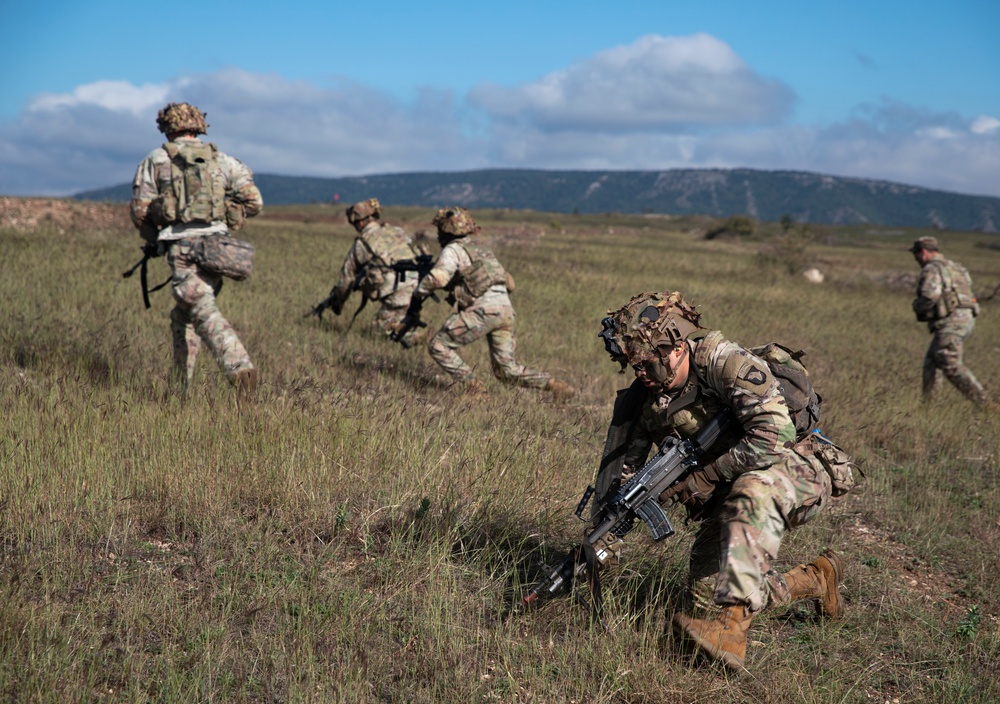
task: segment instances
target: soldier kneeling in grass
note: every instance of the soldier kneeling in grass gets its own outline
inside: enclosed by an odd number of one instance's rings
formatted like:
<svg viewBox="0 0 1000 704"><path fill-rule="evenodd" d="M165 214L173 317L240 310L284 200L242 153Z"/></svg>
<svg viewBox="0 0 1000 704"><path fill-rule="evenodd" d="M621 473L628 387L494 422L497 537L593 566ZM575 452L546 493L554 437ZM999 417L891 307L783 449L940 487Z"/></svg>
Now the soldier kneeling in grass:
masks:
<svg viewBox="0 0 1000 704"><path fill-rule="evenodd" d="M796 354L774 344L750 351L699 324L701 316L678 292L642 293L604 319L601 336L610 355L625 368L632 366L636 379L628 390L620 392L597 480L597 504L623 482L622 476L642 467L653 444L662 445L667 437L689 439L719 414L730 414L726 429L699 458L691 471L660 495L660 503L683 504L690 519L702 523L691 548L689 584L683 606L671 619L676 633L702 653L733 667L743 667L752 618L771 604L814 598L821 618L840 618L844 608L838 589L843 573L842 559L832 550L783 574L773 568L784 532L804 524L825 509L833 496L846 492L853 484L852 463L844 452L816 430L820 403ZM612 532L598 554L616 556L621 545Z"/></svg>

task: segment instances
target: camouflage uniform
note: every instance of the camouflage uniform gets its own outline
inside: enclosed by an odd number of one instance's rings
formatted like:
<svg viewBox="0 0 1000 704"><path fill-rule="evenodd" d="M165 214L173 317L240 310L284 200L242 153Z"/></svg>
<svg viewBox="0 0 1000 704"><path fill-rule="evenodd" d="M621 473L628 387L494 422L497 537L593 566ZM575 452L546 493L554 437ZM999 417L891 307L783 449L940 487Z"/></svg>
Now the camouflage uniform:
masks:
<svg viewBox="0 0 1000 704"><path fill-rule="evenodd" d="M373 328L387 335L392 333L404 318L417 284L418 274L412 271L397 273L387 264L416 256L412 246L412 237L401 228L371 220L360 231L346 256L340 271L340 278L331 292L342 302L346 302L352 290L358 289L367 299L379 301L380 307L372 324ZM405 337L405 343L410 344L418 331L412 330Z"/></svg>
<svg viewBox="0 0 1000 704"><path fill-rule="evenodd" d="M211 222L156 222L151 206L172 187L171 160L166 148L172 144L179 148L204 145L197 137L184 135L155 149L139 164L134 177L130 213L132 221L149 240L155 238L161 253L165 251L172 274L171 283L175 306L170 315L173 340L174 373L185 389L192 378L201 343L205 342L229 380L235 381L243 370L254 369L248 353L231 325L218 310L216 297L222 285L222 277L203 269L191 259L191 241L199 237L230 232L227 220L235 207L241 217L251 217L260 212L263 202L250 170L237 159L216 151L218 170L211 176L225 192L227 215ZM198 127L190 129L201 134L207 127L200 112L185 104L171 104L162 110L158 119L161 129L171 133L170 118L172 109L194 110Z"/></svg>
<svg viewBox="0 0 1000 704"><path fill-rule="evenodd" d="M775 378L765 362L714 330L698 340L688 338L694 367L685 386L672 394L649 393L636 422L624 458L625 466L642 467L654 443L659 445L668 434L684 438L692 437L718 412L728 409L738 421L738 427L724 435L701 459L700 466L711 466L722 477L708 503L688 509L703 522L692 547L690 563L691 592L697 606L743 604L755 613L773 601L787 601L788 590L781 575L772 567L785 531L807 522L828 505L831 495L831 478L814 452L814 439L796 442L796 429ZM680 398L685 406L675 411Z"/></svg>
<svg viewBox="0 0 1000 704"><path fill-rule="evenodd" d="M504 382L532 388L548 389L553 381L551 375L519 364L515 358L514 327L516 316L510 300L506 283L495 283L471 302L457 301L456 309L430 341L428 348L433 359L458 381L468 381L474 378L473 369L455 352L458 348L471 343L485 335L488 341L492 372L495 377ZM433 268L418 286L416 292L418 297L425 298L436 290L449 287L458 272L471 266L473 261L469 250L485 249L481 245L467 246L463 241L452 241L444 246Z"/></svg>
<svg viewBox="0 0 1000 704"><path fill-rule="evenodd" d="M988 401L987 392L972 372L963 362L963 343L973 331L980 306L971 292L971 280L965 268L947 259L937 251L937 239L930 237L917 239L911 251L915 253L923 249L928 252L922 266L913 307L919 321L926 322L933 336L923 362L922 389L926 401L944 384L942 377L946 378L967 398L981 406ZM953 295L949 306L948 295L953 289L959 292Z"/></svg>
<svg viewBox="0 0 1000 704"><path fill-rule="evenodd" d="M679 482L661 493L659 501L683 503L690 518L702 522L691 550L688 600L670 621L680 637L710 657L733 667L743 667L750 624L755 614L772 603L814 599L821 616L838 619L843 612L839 589L843 567L839 556L830 551L783 574L773 568L784 532L808 522L825 508L833 495L840 495L853 485L850 458L825 438L812 431L819 416L819 401L796 354L772 344L758 350L772 363L699 324L701 315L677 292L640 294L602 320L605 348L624 370L631 364L637 380L618 395L596 483L598 502L606 501L623 481L622 475L642 467L654 444L662 445L667 437L692 438L721 412L736 420L697 458L697 463ZM600 555L615 556L620 546L602 545Z"/></svg>

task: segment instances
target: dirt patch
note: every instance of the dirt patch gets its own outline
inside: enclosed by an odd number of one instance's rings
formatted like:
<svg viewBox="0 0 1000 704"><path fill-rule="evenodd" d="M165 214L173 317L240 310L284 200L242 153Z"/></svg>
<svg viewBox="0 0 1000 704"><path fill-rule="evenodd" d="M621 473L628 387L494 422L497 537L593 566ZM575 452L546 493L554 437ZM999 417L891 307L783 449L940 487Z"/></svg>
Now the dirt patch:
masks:
<svg viewBox="0 0 1000 704"><path fill-rule="evenodd" d="M105 229L124 230L133 229L126 204L103 203L54 198L28 198L0 197L0 228L8 228L18 230L29 230L41 227L49 227L61 231Z"/></svg>

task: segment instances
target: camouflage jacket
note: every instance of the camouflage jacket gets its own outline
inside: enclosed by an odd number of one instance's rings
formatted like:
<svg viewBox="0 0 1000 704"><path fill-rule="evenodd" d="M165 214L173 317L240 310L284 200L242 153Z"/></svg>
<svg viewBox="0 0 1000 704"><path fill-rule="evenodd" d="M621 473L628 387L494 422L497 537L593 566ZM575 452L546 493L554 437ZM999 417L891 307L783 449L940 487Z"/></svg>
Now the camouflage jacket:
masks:
<svg viewBox="0 0 1000 704"><path fill-rule="evenodd" d="M432 269L421 281L417 289L417 293L425 297L439 289L451 287L459 271L465 270L472 266L473 260L462 240L454 240L446 245L442 250ZM483 296L491 294L508 294L506 283L496 283L489 287ZM471 304L465 305L459 304L459 308L469 308ZM479 248L485 250L484 246Z"/></svg>
<svg viewBox="0 0 1000 704"><path fill-rule="evenodd" d="M783 460L796 444L796 429L776 380L766 363L737 344L724 339L721 332L711 331L698 341L688 340L691 351L691 371L685 388L670 394L648 394L630 433L624 456L624 464L636 468L645 462L654 443L658 445L669 435L684 438L695 436L707 420L726 408L738 421L701 459L700 465L714 464L723 478L732 479L746 471L763 470Z"/></svg>
<svg viewBox="0 0 1000 704"><path fill-rule="evenodd" d="M402 228L372 221L359 232L343 262L335 289L345 301L353 290L358 289L371 300L379 300L387 297L402 286L415 287L417 274L413 271L398 277L389 265L399 260L415 257L416 253L412 246L412 237Z"/></svg>
<svg viewBox="0 0 1000 704"><path fill-rule="evenodd" d="M972 291L972 281L966 269L937 252L921 268L915 299L912 306L919 322L927 322L929 328L932 332L954 325L962 326L967 325L969 319L979 314L979 305Z"/></svg>
<svg viewBox="0 0 1000 704"><path fill-rule="evenodd" d="M171 188L171 162L166 150L161 146L151 151L139 165L134 176L130 212L131 219L137 228L148 227L147 217L152 203L161 194ZM218 176L222 183L227 201L238 202L245 217L251 217L259 213L263 206L263 200L260 191L254 183L252 171L236 158L217 152ZM219 221L208 225L193 223L182 225L167 225L160 230L158 240L169 240L228 231L227 222ZM181 137L176 140L177 144L202 144L201 140L191 137Z"/></svg>

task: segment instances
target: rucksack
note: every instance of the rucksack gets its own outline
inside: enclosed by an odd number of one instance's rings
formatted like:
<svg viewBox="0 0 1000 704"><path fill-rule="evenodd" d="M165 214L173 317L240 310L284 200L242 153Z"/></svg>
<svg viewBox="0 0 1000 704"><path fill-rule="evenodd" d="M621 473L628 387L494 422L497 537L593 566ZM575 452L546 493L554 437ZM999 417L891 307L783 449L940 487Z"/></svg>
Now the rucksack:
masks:
<svg viewBox="0 0 1000 704"><path fill-rule="evenodd" d="M747 350L765 361L778 382L782 394L788 407L790 416L796 427L797 438L801 439L807 434L818 428L821 410L822 398L815 390L810 382L808 370L802 362L805 352L801 350L795 351L777 342L772 342L767 344L750 348Z"/></svg>
<svg viewBox="0 0 1000 704"><path fill-rule="evenodd" d="M391 271L394 264L400 261L412 259L417 255L412 245L412 238L401 228L388 225L381 225L377 228L373 228L358 235L358 239L367 247L372 256L358 276L356 287L372 300L377 300L387 276L393 275Z"/></svg>
<svg viewBox="0 0 1000 704"><path fill-rule="evenodd" d="M939 300L936 313L938 318L946 317L959 308L967 308L973 311L973 316L978 316L980 310L978 302L972 288L972 281L967 269L961 265L950 260L935 259L931 261L931 265L938 265L942 281L942 294Z"/></svg>
<svg viewBox="0 0 1000 704"><path fill-rule="evenodd" d="M163 147L171 161L171 187L163 196L163 216L167 224L222 221L226 219L225 192L218 163L216 145L209 143L180 144L168 141Z"/></svg>
<svg viewBox="0 0 1000 704"><path fill-rule="evenodd" d="M747 348L747 351L763 360L768 366L772 374L776 379L792 420L796 428L796 436L800 440L812 431L818 428L822 399L812 386L807 369L801 360L806 355L803 350L795 351L780 343L772 342L763 345ZM704 368L716 347L723 339L719 331L707 331L698 335L700 340L695 356L695 364L699 374L703 373Z"/></svg>

